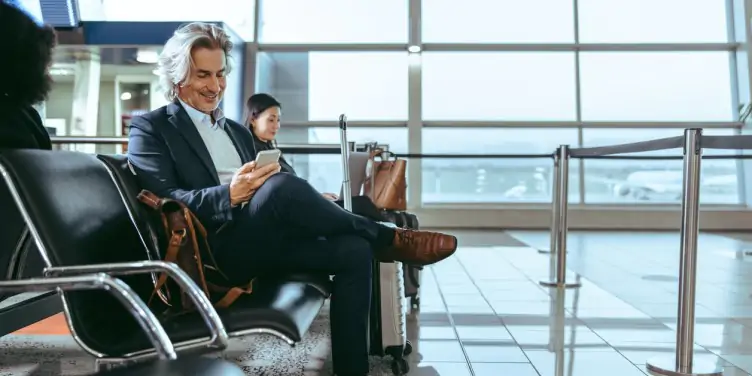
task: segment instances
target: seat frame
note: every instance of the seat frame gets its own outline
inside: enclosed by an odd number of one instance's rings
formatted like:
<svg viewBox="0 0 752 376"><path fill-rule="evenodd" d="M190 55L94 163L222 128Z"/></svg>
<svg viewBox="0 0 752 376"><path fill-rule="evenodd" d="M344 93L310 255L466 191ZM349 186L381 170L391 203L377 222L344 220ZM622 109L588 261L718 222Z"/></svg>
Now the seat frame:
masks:
<svg viewBox="0 0 752 376"><path fill-rule="evenodd" d="M35 242L45 265L44 273L45 277L52 277L99 273L107 273L111 275L125 275L164 272L170 277L188 294L208 328L211 334L209 338L200 338L173 344L175 351L182 351L200 348L218 351L224 350L227 346L229 338L220 317L209 300L187 274L174 264L161 261L150 261L57 267L53 267L46 248L41 240L40 234L22 200L17 187L4 164L0 163L0 174L7 185L12 197L29 229L30 234ZM71 318L71 312L68 300L64 294L59 294L68 327L75 341L88 353L96 358L95 365L95 371L99 371L101 366L105 365L152 359L160 355L154 348L112 357L97 351L88 346L80 337L74 327ZM155 316L146 317L150 327L161 328L161 324ZM129 206L124 200L120 187L116 185L132 222L135 225ZM126 307L132 315L138 314L131 307ZM112 172L105 166L112 179ZM99 159L99 163L105 164Z"/></svg>
<svg viewBox="0 0 752 376"><path fill-rule="evenodd" d="M50 277L26 279L0 282L0 291L5 291L21 293L26 292L48 292L51 288L60 291L93 290L97 289L111 292L127 309L134 317L153 345L157 356L162 360L177 360L177 355L169 337L153 313L143 301L128 284L105 273L97 272L98 273L55 278Z"/></svg>
<svg viewBox="0 0 752 376"><path fill-rule="evenodd" d="M133 225L139 234L143 245L147 255L150 259L153 257L145 240L144 235L141 233L140 228L136 222L136 217L131 206L126 199L126 194L125 190L118 181L112 166L102 161L100 155L97 155L97 159L104 165L110 175L112 181L119 193L128 213ZM297 342L277 330L264 328L255 328L253 329L241 330L227 333L230 338L234 338L257 334L267 334L272 335L280 339L293 348ZM129 171L135 176L135 173L133 168L128 160ZM152 278L157 278L155 274ZM177 346L181 349L183 347Z"/></svg>
<svg viewBox="0 0 752 376"><path fill-rule="evenodd" d="M12 197L28 227L30 235L36 244L45 265L43 280L48 278L73 277L103 273L112 276L150 273L154 281L158 273L165 272L188 294L209 330L210 338L202 337L171 344L176 353L194 351L209 352L222 351L227 348L229 339L256 334L270 334L282 340L292 347L296 344L294 340L281 332L268 328L255 328L235 331L228 333L220 317L210 301L190 277L175 264L153 259L144 237L136 221L133 209L125 197L126 193L109 164L102 161L97 154L98 161L106 168L133 225L141 240L146 257L146 261L57 267L53 266L41 236L22 200L17 187L4 164L0 162L0 174L7 185ZM155 347L117 356L110 356L92 349L78 336L71 319L72 312L65 294L59 294L67 325L74 339L86 352L95 357L95 371L111 365L152 359L160 356L160 352ZM151 328L162 328L161 322L152 314L143 317ZM128 311L134 315L140 314L131 306L127 306ZM58 288L58 292L64 291ZM322 299L322 307L325 299Z"/></svg>

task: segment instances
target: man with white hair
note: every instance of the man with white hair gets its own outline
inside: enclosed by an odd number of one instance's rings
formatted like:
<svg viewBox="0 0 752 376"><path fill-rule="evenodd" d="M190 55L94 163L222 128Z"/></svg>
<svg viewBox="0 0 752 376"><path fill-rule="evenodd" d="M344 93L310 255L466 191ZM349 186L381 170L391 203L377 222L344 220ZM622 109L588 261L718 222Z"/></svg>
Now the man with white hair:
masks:
<svg viewBox="0 0 752 376"><path fill-rule="evenodd" d="M332 348L335 372L339 375L366 375L368 371L367 350L367 321L370 299L373 258L427 265L443 260L455 252L457 245L456 237L439 233L395 229L346 211L325 198L304 180L293 175L279 172L279 163L256 168L252 135L248 129L225 117L219 107L226 85L226 75L230 73L228 59L232 46L225 32L218 26L206 23L192 23L180 27L166 43L159 60L159 74L170 104L132 120L129 136L128 155L143 188L163 197L169 197L185 203L207 228L209 240L219 266L231 280L241 283L261 273L308 272L334 274L331 308Z"/></svg>

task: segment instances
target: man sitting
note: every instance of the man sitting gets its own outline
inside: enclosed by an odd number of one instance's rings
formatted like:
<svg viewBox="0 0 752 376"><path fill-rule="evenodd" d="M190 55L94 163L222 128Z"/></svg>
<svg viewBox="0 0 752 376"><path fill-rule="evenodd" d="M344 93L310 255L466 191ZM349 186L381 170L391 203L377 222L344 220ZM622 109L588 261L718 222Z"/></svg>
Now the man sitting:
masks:
<svg viewBox="0 0 752 376"><path fill-rule="evenodd" d="M452 255L458 245L455 237L438 233L395 229L346 211L324 197L304 180L291 174L281 173L279 163L256 168L252 136L248 129L225 117L219 108L230 69L227 58L232 46L224 31L218 26L204 23L191 23L178 29L166 44L159 58L159 76L170 104L132 120L129 136L128 155L143 188L163 197L169 197L183 202L196 214L209 233L209 241L219 266L229 278L240 284L261 273L300 271L334 275L331 320L334 368L338 375L366 375L368 371L367 348L367 322L370 300L373 257L387 261L395 260L422 265L435 263Z"/></svg>

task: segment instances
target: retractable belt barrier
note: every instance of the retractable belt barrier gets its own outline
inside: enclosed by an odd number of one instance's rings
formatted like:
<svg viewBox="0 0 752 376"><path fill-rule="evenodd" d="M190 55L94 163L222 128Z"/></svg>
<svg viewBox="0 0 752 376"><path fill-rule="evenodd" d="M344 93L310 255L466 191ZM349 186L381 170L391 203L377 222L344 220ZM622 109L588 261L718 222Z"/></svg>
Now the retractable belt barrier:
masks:
<svg viewBox="0 0 752 376"><path fill-rule="evenodd" d="M552 209L553 215L551 230L551 260L552 280L539 282L545 286L561 288L580 287L579 283L566 283L567 223L567 213L569 174L569 162L571 158L588 159L610 159L683 160L683 181L681 239L681 259L679 269L679 298L677 326L676 356L649 360L645 366L651 374L678 376L703 375L708 376L722 376L722 368L719 363L695 358L693 352L695 316L695 300L697 265L697 249L699 229L699 203L701 164L701 159L752 159L752 155L747 154L702 156L702 149L745 150L752 150L752 135L722 136L702 136L702 129L686 129L683 136L608 146L581 148L571 148L567 145L561 145L554 155L554 168ZM626 156L617 154L633 153L664 150L682 148L683 156Z"/></svg>

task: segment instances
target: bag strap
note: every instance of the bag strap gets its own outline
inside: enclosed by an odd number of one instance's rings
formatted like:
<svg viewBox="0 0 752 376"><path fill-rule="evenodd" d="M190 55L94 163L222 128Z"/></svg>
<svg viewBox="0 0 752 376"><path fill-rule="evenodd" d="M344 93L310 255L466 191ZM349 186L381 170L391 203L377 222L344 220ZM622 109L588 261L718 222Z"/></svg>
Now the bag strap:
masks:
<svg viewBox="0 0 752 376"><path fill-rule="evenodd" d="M235 302L241 295L246 294L251 294L253 291L253 283L256 279L252 279L247 285L240 287L230 287L230 288L209 283L209 289L215 292L220 293L224 293L224 296L218 301L213 305L217 308L227 308Z"/></svg>
<svg viewBox="0 0 752 376"><path fill-rule="evenodd" d="M142 190L138 196L139 200L159 213L169 238L167 249L163 261L177 264L187 272L197 272L199 276L191 276L194 281L199 283L201 288L208 296L208 292L203 271L200 252L195 234L194 222L198 224L205 235L205 230L198 221L194 221L195 216L180 202L173 200L161 198L146 190ZM160 273L148 303L150 305L156 294L166 305L172 306L169 288L165 291L162 290L168 279L167 272ZM185 270L185 265L181 265L181 259L185 259L187 255L181 256L180 250L185 244L187 235L190 239L193 254L188 256L188 260L192 259L196 261L192 270ZM188 304L184 300L183 305Z"/></svg>
<svg viewBox="0 0 752 376"><path fill-rule="evenodd" d="M190 234L191 246L196 263L198 275L193 281L200 284L207 297L211 291L225 294L214 306L218 308L226 308L233 304L241 295L253 293L253 279L247 285L239 287L225 287L207 282L203 267L207 267L216 272L228 283L229 279L219 268L209 246L207 238L207 231L195 215L183 204L173 200L160 198L149 191L144 190L138 195L139 200L160 213L163 222L170 235L167 249L165 254L164 261L178 263L181 247L185 246L186 236ZM149 305L156 294L169 307L171 298L167 289L166 295L161 291L168 279L167 273L160 273L148 303ZM202 236L203 244L207 252L210 264L204 264L196 236L196 231ZM169 209L167 203L174 203L179 210Z"/></svg>

